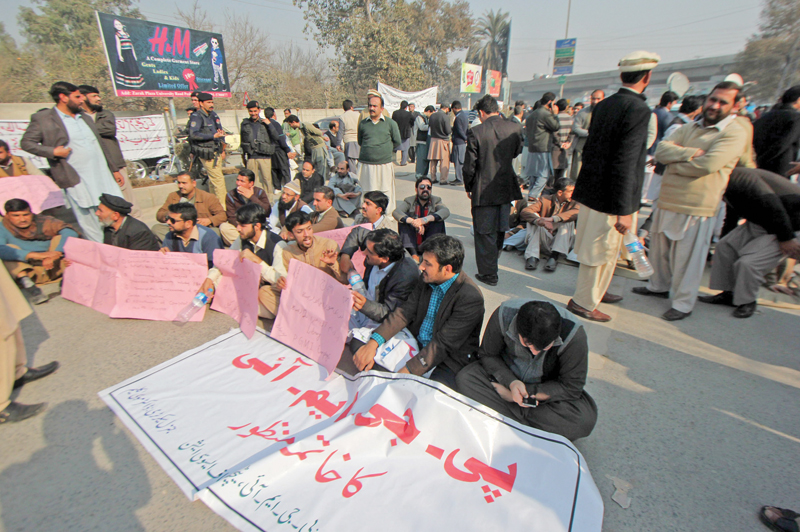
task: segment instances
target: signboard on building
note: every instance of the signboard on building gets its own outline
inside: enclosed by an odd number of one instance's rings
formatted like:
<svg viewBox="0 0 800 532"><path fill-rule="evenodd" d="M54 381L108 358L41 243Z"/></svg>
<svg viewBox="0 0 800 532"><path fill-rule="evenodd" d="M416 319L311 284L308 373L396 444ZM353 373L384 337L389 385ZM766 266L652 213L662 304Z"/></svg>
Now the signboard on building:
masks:
<svg viewBox="0 0 800 532"><path fill-rule="evenodd" d="M571 39L556 40L553 74L555 76L565 75L573 73L575 51L576 45L576 39Z"/></svg>
<svg viewBox="0 0 800 532"><path fill-rule="evenodd" d="M231 90L222 35L143 20L106 14L97 12L97 17L112 80L116 95L122 97L188 97L194 91L208 92L215 97L231 97Z"/></svg>

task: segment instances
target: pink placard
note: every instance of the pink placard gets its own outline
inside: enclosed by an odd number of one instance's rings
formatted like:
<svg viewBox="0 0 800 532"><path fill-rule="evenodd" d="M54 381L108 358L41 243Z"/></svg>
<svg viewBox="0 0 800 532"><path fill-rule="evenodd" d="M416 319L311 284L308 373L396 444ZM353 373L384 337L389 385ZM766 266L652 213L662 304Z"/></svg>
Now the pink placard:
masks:
<svg viewBox="0 0 800 532"><path fill-rule="evenodd" d="M289 264L287 282L287 288L282 291L279 310L270 335L277 340L293 348L319 363L331 374L339 362L348 332L348 325L352 303L352 297L349 289L321 270L293 259Z"/></svg>
<svg viewBox="0 0 800 532"><path fill-rule="evenodd" d="M60 188L49 177L42 175L26 175L22 176L0 178L0 214L4 214L3 209L6 201L17 198L26 200L31 206L32 213L37 214L47 209L60 206L65 204L64 196Z"/></svg>
<svg viewBox="0 0 800 532"><path fill-rule="evenodd" d="M371 224L361 224L323 232L319 232L318 236L328 238L335 241L341 250L347 237L355 227L362 227L369 230L373 230ZM358 272L363 276L365 270L364 261L366 257L363 251L359 249L351 258L351 262Z"/></svg>
<svg viewBox="0 0 800 532"><path fill-rule="evenodd" d="M171 252L133 251L70 237L64 247L66 258L73 263L65 270L62 287L62 296L66 299L88 306L113 318L129 318L162 321L171 321L190 303L207 275L207 258L205 254ZM205 307L192 317L191 321L202 321L205 311Z"/></svg>
<svg viewBox="0 0 800 532"><path fill-rule="evenodd" d="M240 252L233 250L218 250L214 250L214 265L221 271L222 276L217 284L215 295L211 306L212 310L222 312L230 316L238 322L242 331L248 338L252 338L257 326L258 312L258 293L261 275L260 266L249 260L240 261Z"/></svg>

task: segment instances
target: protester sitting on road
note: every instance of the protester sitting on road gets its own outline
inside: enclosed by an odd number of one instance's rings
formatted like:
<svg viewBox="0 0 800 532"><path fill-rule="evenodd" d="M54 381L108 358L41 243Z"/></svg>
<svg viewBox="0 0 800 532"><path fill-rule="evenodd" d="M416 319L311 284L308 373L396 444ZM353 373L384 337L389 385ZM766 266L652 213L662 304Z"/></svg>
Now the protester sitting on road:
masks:
<svg viewBox="0 0 800 532"><path fill-rule="evenodd" d="M292 237L291 232L285 227L285 221L288 215L294 212L301 211L310 214L314 212L313 208L300 199L301 187L299 181L294 180L284 185L280 197L273 207L269 219L270 230L275 233L281 236L282 240L290 240Z"/></svg>
<svg viewBox="0 0 800 532"><path fill-rule="evenodd" d="M317 187L324 186L325 182L324 177L317 171L317 167L310 161L305 161L302 165L301 170L296 173L294 180L300 184L300 199L310 205L313 201L313 192Z"/></svg>
<svg viewBox="0 0 800 532"><path fill-rule="evenodd" d="M310 214L301 211L290 214L286 219L286 229L292 233L294 242L288 243L283 252L283 258L285 269L288 273L290 260L298 260L317 268L343 283L343 277L340 271L337 259L339 252L339 248L335 241L323 237L315 236L312 227ZM285 277L276 284L281 289L285 288Z"/></svg>
<svg viewBox="0 0 800 532"><path fill-rule="evenodd" d="M315 211L312 215L312 228L315 233L319 233L344 227L343 223L337 212L333 207L333 201L335 197L335 193L330 187L324 186L319 186L314 191L314 199L313 199Z"/></svg>
<svg viewBox="0 0 800 532"><path fill-rule="evenodd" d="M169 215L167 221L171 231L165 236L160 252L165 253L172 252L205 253L208 259L208 266L213 267L213 252L217 249L224 249L221 238L209 228L199 224L197 211L191 203L175 203L168 206Z"/></svg>
<svg viewBox="0 0 800 532"><path fill-rule="evenodd" d="M525 249L525 244L527 232L527 224L520 217L521 212L528 206L527 194L524 194L524 189L527 185L523 177L518 177L518 184L523 198L513 201L509 216L509 230L504 236L503 247L503 251L511 251L516 249L521 251Z"/></svg>
<svg viewBox="0 0 800 532"><path fill-rule="evenodd" d="M3 336L0 340L0 425L14 423L34 416L45 410L46 403L33 404L29 405L11 401L11 396L14 390L28 383L49 375L57 370L60 365L56 360L40 367L26 367L26 352L20 322L31 314L31 309L8 273L0 267L0 331L3 331Z"/></svg>
<svg viewBox="0 0 800 532"><path fill-rule="evenodd" d="M162 206L156 213L156 218L159 223L152 227L153 233L162 241L170 229L167 223L169 215L169 206L180 202L192 204L196 210L198 218L197 223L202 226L209 227L219 227L227 218L223 207L215 195L197 188L196 180L188 172L177 175L175 181L179 191L170 193Z"/></svg>
<svg viewBox="0 0 800 532"><path fill-rule="evenodd" d="M362 189L354 173L350 171L350 167L348 161L342 161L337 166L337 170L331 175L328 185L336 194L333 204L334 209L343 217L349 217L358 210L361 203Z"/></svg>
<svg viewBox="0 0 800 532"><path fill-rule="evenodd" d="M261 206L265 211L268 218L272 209L270 202L270 196L266 191L259 187L255 186L255 181L256 177L253 171L245 168L239 171L236 181L236 187L228 192L225 203L227 220L220 225L220 234L225 244L229 245L240 236L237 230L237 213L240 207L246 204L256 204Z"/></svg>
<svg viewBox="0 0 800 532"><path fill-rule="evenodd" d="M399 233L404 246L416 261L419 255L418 247L427 239L437 234L445 234L445 219L450 216L450 211L443 203L440 197L432 196L432 180L426 176L417 179L415 187L416 195L405 198L394 211L393 216L398 223Z"/></svg>
<svg viewBox="0 0 800 532"><path fill-rule="evenodd" d="M366 237L364 282L366 286L367 293L363 295L356 291L352 292L354 309L359 312L350 319L350 328L363 327L375 328L391 312L407 299L416 286L419 275L418 264L405 253L399 235L390 229L378 229L368 233Z"/></svg>
<svg viewBox="0 0 800 532"><path fill-rule="evenodd" d="M339 260L341 272L348 272L353 266L351 260L352 256L359 250L366 251L366 238L370 231L381 229L387 229L396 230L396 221L390 216L385 216L385 211L388 205L388 198L382 191L368 191L364 196L361 212L354 220L354 226L343 243ZM359 226L370 224L369 229Z"/></svg>
<svg viewBox="0 0 800 532"><path fill-rule="evenodd" d="M9 146L4 140L0 140L0 178L27 175L41 175L44 173L28 158L16 155L11 155Z"/></svg>
<svg viewBox="0 0 800 532"><path fill-rule="evenodd" d="M280 292L277 286L278 281L287 274L285 268L283 258L283 251L286 247L286 243L267 229L267 212L262 206L256 203L247 203L239 208L236 213L237 224L236 228L239 235L233 242L230 249L240 251L240 258L249 260L261 267L261 279L258 293L259 309L258 313L259 317L267 319L274 319L278 311L280 299ZM199 291L208 294L211 289L215 290L222 276L220 270L212 267Z"/></svg>
<svg viewBox="0 0 800 532"><path fill-rule="evenodd" d="M69 225L58 219L40 214L34 215L28 202L19 198L8 200L4 206L5 215L0 226L0 258L11 275L21 287L26 296L35 304L41 304L49 299L36 285L51 282L61 278L65 266L62 261L64 246L68 237L78 237L78 233Z"/></svg>
<svg viewBox="0 0 800 532"><path fill-rule="evenodd" d="M586 332L581 324L565 310L557 308L549 302L515 299L502 303L489 319L478 354L479 360L464 368L457 376L458 391L471 398L522 424L561 435L571 440L589 436L597 421L597 405L584 389L588 371L588 345Z"/></svg>
<svg viewBox="0 0 800 532"><path fill-rule="evenodd" d="M359 371L366 371L374 367L374 358L378 348L406 327L417 340L421 349L399 372L419 375L430 374L431 379L456 389L456 374L471 362L479 344L479 336L484 314L484 298L479 288L461 269L464 258L464 248L460 241L450 235L436 235L423 243L420 249L422 260L419 267L421 275L414 290L406 301L389 314L371 336L368 342L356 352L353 360Z"/></svg>
<svg viewBox="0 0 800 532"><path fill-rule="evenodd" d="M538 200L524 209L520 215L521 220L527 223L527 227L525 256L526 262L525 266L526 270L533 270L537 268L541 253L550 254L544 269L549 272L556 271L559 257L568 255L573 249L575 240L577 219L579 214L580 205L571 199L574 186L567 178L561 178L556 181L554 188L554 194L541 196Z"/></svg>
<svg viewBox="0 0 800 532"><path fill-rule="evenodd" d="M103 193L99 199L100 203L95 213L104 229L104 244L131 250L148 251L158 251L162 245L146 224L130 215L133 205L121 197L114 196Z"/></svg>

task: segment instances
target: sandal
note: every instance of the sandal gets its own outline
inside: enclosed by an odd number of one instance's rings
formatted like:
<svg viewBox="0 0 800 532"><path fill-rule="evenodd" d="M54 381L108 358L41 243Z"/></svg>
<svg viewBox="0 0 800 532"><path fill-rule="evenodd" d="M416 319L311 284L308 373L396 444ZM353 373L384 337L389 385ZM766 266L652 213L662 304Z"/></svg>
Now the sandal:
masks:
<svg viewBox="0 0 800 532"><path fill-rule="evenodd" d="M767 527L776 532L800 532L800 525L798 525L797 519L800 518L800 514L791 510L770 506L763 506L759 514L760 519ZM766 515L766 509L772 509L780 513L781 517L777 518L773 523Z"/></svg>

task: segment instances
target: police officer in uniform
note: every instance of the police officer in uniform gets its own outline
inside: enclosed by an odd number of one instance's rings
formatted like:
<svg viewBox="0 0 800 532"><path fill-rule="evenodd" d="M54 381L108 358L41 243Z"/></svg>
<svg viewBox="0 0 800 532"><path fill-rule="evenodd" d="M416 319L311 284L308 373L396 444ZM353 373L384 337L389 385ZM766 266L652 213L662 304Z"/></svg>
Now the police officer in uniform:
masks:
<svg viewBox="0 0 800 532"><path fill-rule="evenodd" d="M272 173L272 158L276 150L269 133L269 120L259 118L260 107L257 101L249 101L246 106L250 116L242 121L240 128L242 153L246 158L246 167L255 173L257 186L266 191L272 201L274 192Z"/></svg>
<svg viewBox="0 0 800 532"><path fill-rule="evenodd" d="M225 198L227 193L222 168L223 139L225 134L222 128L220 118L214 111L213 97L207 93L201 93L197 96L200 103L198 111L192 114L189 124L189 140L192 154L194 158L192 165L192 175L197 176L200 170L198 162L202 164L208 174L210 183L209 189L220 201L224 206Z"/></svg>

